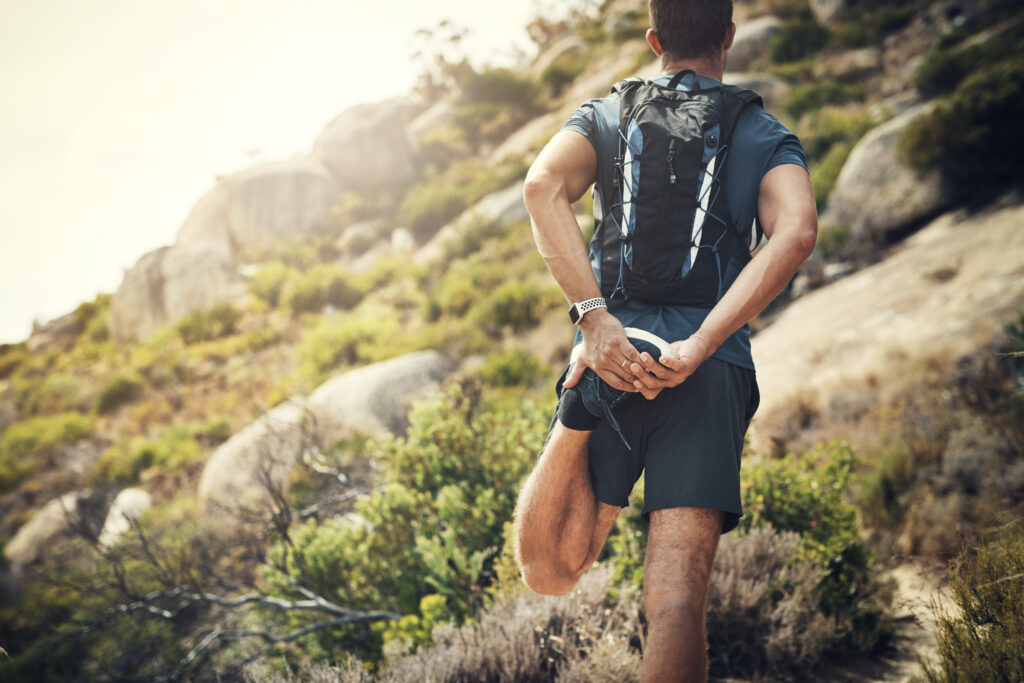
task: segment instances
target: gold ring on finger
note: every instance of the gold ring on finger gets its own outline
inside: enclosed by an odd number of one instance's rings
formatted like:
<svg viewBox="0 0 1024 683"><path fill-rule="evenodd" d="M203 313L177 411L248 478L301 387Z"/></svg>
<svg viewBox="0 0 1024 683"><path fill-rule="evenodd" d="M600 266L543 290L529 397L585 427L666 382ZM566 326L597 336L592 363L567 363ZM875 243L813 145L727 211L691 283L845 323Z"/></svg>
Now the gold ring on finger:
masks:
<svg viewBox="0 0 1024 683"><path fill-rule="evenodd" d="M621 368L625 368L626 364L627 364L629 359L625 357L621 365L620 366Z"/></svg>

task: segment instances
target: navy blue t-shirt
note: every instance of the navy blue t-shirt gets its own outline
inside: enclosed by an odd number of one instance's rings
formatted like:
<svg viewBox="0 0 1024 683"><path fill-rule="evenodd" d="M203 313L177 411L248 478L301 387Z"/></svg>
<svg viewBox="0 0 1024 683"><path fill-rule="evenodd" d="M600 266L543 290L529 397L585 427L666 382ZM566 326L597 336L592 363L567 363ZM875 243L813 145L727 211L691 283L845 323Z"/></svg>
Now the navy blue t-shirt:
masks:
<svg viewBox="0 0 1024 683"><path fill-rule="evenodd" d="M761 180L768 171L779 165L790 163L807 168L806 159L800 140L780 122L757 105L750 105L740 114L733 132L727 161L722 171L729 211L736 227L749 226L751 249L760 241L762 233L756 221L757 196ZM614 93L606 97L589 100L580 106L561 128L583 134L594 147L598 161L598 181L594 199L595 227L613 199L601 197L598 187L613 187L611 179L615 169L613 161L618 152L619 96ZM706 308L617 299L608 300L609 309L624 325L645 329L670 342L685 339L697 331L711 309ZM749 327L745 324L716 350L712 357L753 370ZM693 90L696 77L699 90L722 85L718 81L691 73L683 78L677 90ZM595 274L600 282L599 254L593 244L590 255ZM652 80L661 85L667 85L673 74L664 74ZM733 282L739 270L724 274L724 287ZM577 332L574 344L582 342L581 332Z"/></svg>

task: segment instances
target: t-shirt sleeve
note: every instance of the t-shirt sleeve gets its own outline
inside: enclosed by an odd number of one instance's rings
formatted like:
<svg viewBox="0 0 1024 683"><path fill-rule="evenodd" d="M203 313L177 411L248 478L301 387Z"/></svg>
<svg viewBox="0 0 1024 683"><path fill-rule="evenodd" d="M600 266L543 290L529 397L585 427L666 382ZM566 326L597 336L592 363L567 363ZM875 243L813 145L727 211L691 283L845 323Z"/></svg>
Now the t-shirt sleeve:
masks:
<svg viewBox="0 0 1024 683"><path fill-rule="evenodd" d="M578 132L588 139L594 148L598 150L598 128L596 120L596 115L595 106L599 100L589 100L581 105L568 119L563 125L561 130L568 130Z"/></svg>
<svg viewBox="0 0 1024 683"><path fill-rule="evenodd" d="M765 173L778 166L785 164L798 164L806 170L808 166L806 156L799 138L779 123L781 136L764 170Z"/></svg>

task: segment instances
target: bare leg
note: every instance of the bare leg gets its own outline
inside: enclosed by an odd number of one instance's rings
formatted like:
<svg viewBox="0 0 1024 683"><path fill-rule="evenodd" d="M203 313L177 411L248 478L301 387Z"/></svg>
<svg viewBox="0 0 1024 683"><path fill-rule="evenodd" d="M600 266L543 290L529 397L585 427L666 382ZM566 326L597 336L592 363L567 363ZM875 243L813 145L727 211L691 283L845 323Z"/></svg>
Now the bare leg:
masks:
<svg viewBox="0 0 1024 683"><path fill-rule="evenodd" d="M691 683L707 681L705 614L710 574L721 531L723 513L719 510L691 507L677 507L652 511L645 565L644 589L648 628L642 680L646 683L680 682Z"/></svg>
<svg viewBox="0 0 1024 683"><path fill-rule="evenodd" d="M515 515L517 555L525 582L538 593L563 594L573 587L580 576L596 559L621 507L601 503L595 497L589 474L587 445L592 432L569 429L556 420L552 433L537 463L519 495Z"/></svg>

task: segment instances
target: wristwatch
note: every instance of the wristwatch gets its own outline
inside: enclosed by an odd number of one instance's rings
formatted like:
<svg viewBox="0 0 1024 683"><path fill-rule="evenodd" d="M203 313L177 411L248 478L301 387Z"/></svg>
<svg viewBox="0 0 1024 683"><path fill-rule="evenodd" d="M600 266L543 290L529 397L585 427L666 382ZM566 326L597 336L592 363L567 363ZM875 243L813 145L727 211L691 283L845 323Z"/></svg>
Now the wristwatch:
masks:
<svg viewBox="0 0 1024 683"><path fill-rule="evenodd" d="M575 303L567 310L572 323L578 325L585 313L598 308L607 308L607 303L604 298L598 297Z"/></svg>

